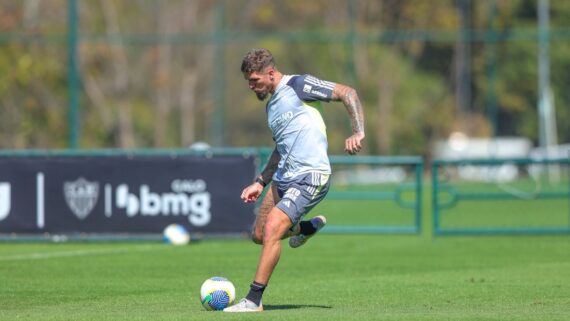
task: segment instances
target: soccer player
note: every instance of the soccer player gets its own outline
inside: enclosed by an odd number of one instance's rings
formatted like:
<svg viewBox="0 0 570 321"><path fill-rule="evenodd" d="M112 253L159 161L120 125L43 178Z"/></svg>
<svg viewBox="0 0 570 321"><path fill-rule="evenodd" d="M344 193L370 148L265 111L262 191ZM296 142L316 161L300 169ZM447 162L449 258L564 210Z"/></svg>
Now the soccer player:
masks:
<svg viewBox="0 0 570 321"><path fill-rule="evenodd" d="M327 223L324 216L317 216L307 221L300 220L325 197L329 189L331 170L327 152L328 144L323 119L315 107L322 101L342 101L350 116L352 125L352 135L345 140L345 151L352 155L361 151L364 135L364 118L361 103L355 90L349 86L322 80L310 75L284 75L277 68L272 54L266 49L252 49L243 58L241 72L258 99L263 102L270 95L266 108L268 121L276 146L267 164L259 177L242 191L241 197L244 202L255 202L261 195L265 186L271 184L259 210L252 234L253 242L263 245L254 280L246 297L234 305L226 308L224 312L254 312L263 310L262 296L280 256L282 239L289 237L289 245L294 248L301 246Z"/></svg>

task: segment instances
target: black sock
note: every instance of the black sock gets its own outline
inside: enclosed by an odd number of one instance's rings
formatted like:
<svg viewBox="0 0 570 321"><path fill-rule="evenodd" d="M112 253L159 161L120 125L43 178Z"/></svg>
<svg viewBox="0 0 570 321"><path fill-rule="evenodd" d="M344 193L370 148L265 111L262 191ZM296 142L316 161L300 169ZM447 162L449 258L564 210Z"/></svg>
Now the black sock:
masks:
<svg viewBox="0 0 570 321"><path fill-rule="evenodd" d="M266 287L266 285L261 284L254 281L250 286L250 290L246 297L246 299L247 299L253 302L257 305L259 306L260 305L262 296L264 291Z"/></svg>
<svg viewBox="0 0 570 321"><path fill-rule="evenodd" d="M299 223L300 227L300 233L306 236L308 236L314 234L317 230L313 225L311 221L310 220L308 221L302 221Z"/></svg>

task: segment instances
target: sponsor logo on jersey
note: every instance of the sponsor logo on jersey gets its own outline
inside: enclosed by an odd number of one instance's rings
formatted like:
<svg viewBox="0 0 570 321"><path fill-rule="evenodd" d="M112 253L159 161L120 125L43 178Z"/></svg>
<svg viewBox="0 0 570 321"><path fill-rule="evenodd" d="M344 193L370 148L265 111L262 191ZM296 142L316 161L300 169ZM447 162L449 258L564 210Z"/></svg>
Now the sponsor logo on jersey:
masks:
<svg viewBox="0 0 570 321"><path fill-rule="evenodd" d="M274 128L278 126L280 126L287 122L293 118L294 114L291 110L280 115L272 122L271 127Z"/></svg>
<svg viewBox="0 0 570 321"><path fill-rule="evenodd" d="M324 93L316 90L312 90L311 93L312 94L325 98L328 96Z"/></svg>
<svg viewBox="0 0 570 321"><path fill-rule="evenodd" d="M310 93L312 89L312 86L308 84L305 84L303 88L303 91L307 93Z"/></svg>

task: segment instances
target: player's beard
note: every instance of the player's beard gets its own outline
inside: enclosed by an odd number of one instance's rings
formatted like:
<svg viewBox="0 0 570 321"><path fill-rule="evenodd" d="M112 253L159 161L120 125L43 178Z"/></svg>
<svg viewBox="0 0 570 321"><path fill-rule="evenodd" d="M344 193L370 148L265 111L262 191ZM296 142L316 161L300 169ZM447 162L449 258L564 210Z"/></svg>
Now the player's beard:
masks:
<svg viewBox="0 0 570 321"><path fill-rule="evenodd" d="M257 98L261 101L263 101L267 98L268 94L268 92L256 92L256 94Z"/></svg>

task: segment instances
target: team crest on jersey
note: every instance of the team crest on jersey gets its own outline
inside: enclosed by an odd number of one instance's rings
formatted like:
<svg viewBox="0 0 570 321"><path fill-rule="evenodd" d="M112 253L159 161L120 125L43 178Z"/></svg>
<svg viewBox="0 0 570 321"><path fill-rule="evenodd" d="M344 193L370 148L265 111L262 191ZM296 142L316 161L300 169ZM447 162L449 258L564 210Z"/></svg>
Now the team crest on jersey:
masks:
<svg viewBox="0 0 570 321"><path fill-rule="evenodd" d="M75 181L64 183L64 193L67 204L71 210L79 219L83 220L90 214L97 202L99 194L99 184L96 182L90 182L81 177Z"/></svg>

